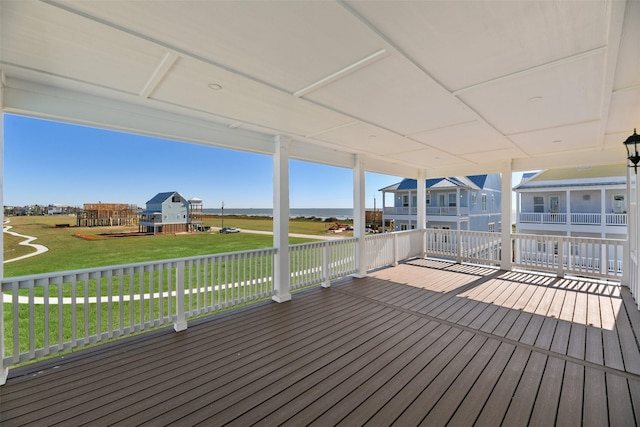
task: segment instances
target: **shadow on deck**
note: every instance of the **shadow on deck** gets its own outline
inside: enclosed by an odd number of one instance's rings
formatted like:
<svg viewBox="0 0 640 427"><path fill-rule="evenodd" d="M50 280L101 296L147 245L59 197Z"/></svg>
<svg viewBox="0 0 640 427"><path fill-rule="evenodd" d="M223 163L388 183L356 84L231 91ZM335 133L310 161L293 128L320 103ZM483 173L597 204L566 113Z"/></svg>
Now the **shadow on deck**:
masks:
<svg viewBox="0 0 640 427"><path fill-rule="evenodd" d="M280 304L269 301L190 323L188 330L178 333L165 329L12 370L6 385L0 387L0 420L3 426L34 424L93 425L193 425L202 421L209 425L375 425L528 425L635 425L640 418L640 354L637 337L640 330L640 316L626 288L585 280L573 280L427 260L418 260L378 271L363 279L348 278L335 282L330 289L316 288L296 294L291 302Z"/></svg>

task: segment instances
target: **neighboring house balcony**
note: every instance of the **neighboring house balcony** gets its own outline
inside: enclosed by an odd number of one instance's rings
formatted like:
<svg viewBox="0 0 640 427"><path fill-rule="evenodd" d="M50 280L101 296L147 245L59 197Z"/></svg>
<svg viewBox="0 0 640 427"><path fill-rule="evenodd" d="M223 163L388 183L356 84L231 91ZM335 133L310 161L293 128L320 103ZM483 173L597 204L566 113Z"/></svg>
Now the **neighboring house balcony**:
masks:
<svg viewBox="0 0 640 427"><path fill-rule="evenodd" d="M447 217L458 216L469 216L470 211L468 207L458 207L454 206L450 207L442 206L426 206L426 215L430 217L435 216ZM384 216L392 219L395 217L417 216L417 207L384 207ZM401 218L395 218L396 220Z"/></svg>
<svg viewBox="0 0 640 427"><path fill-rule="evenodd" d="M628 217L626 213L562 213L563 212L553 213L523 212L518 215L518 223L528 230L541 230L558 231L567 230L567 227L571 227L571 231L580 232L586 232L595 231L596 226L602 229L607 233L612 234L626 234Z"/></svg>

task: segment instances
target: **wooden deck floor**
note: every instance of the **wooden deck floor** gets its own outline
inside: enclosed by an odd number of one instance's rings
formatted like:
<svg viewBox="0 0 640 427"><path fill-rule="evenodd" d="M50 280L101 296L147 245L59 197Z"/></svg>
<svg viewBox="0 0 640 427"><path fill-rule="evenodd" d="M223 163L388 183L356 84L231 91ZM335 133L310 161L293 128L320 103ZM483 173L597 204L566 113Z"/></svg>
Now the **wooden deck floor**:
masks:
<svg viewBox="0 0 640 427"><path fill-rule="evenodd" d="M640 352L638 346L640 316L626 290L612 285L451 264L432 260L419 260L371 273L366 279L343 279L328 289L317 288L294 296L291 302L280 304L269 302L219 315L193 324L184 332L160 331L11 371L8 383L0 388L0 425L196 425L367 425L430 426L611 425L622 426L637 425L640 418Z"/></svg>

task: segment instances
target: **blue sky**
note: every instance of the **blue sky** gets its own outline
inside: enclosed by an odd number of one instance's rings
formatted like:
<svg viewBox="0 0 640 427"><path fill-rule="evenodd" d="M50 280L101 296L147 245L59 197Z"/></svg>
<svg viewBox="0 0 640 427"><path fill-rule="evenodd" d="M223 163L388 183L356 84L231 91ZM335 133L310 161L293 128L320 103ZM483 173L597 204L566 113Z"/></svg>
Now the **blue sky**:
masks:
<svg viewBox="0 0 640 427"><path fill-rule="evenodd" d="M142 206L158 192L177 191L187 198L200 197L205 208L219 208L224 200L225 208L272 208L272 156L216 148L88 127L5 114L4 119L4 205L12 206L60 204L80 207L85 203L127 203ZM305 162L290 160L290 208L351 208L353 204L353 170ZM381 194L377 190L399 181L402 177L365 173L365 195L367 208L373 208L374 195L377 200L377 208L381 207Z"/></svg>
<svg viewBox="0 0 640 427"><path fill-rule="evenodd" d="M144 207L146 202L159 192L177 191L187 198L200 197L205 208L219 208L224 200L225 208L272 208L272 158L268 156L69 124L14 115L4 114L4 206L13 206L61 204L80 207L85 203L127 203ZM306 162L290 160L290 208L353 208L353 170ZM367 208L372 209L375 196L378 209L382 206L380 189L400 181L401 177L366 172L365 177L365 199ZM513 173L513 186L520 182L522 173ZM388 194L386 206L393 204Z"/></svg>

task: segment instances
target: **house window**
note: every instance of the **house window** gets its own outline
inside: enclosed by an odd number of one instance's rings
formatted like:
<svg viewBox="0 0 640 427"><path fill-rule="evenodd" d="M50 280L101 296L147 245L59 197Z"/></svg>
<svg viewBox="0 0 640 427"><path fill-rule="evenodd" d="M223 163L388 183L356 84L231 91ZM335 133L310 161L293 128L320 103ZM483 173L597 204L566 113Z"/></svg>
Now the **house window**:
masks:
<svg viewBox="0 0 640 427"><path fill-rule="evenodd" d="M179 203L180 201L180 196L176 195L173 195L172 198L172 202L175 203Z"/></svg>
<svg viewBox="0 0 640 427"><path fill-rule="evenodd" d="M535 213L543 213L544 211L544 198L541 196L534 196L533 201L533 208Z"/></svg>
<svg viewBox="0 0 640 427"><path fill-rule="evenodd" d="M488 223L488 231L491 232L495 232L495 223Z"/></svg>
<svg viewBox="0 0 640 427"><path fill-rule="evenodd" d="M550 196L549 199L550 212L553 213L558 213L559 211L559 197L557 196Z"/></svg>
<svg viewBox="0 0 640 427"><path fill-rule="evenodd" d="M431 204L431 197L430 192L427 192L426 197L426 204L429 205Z"/></svg>
<svg viewBox="0 0 640 427"><path fill-rule="evenodd" d="M481 199L482 207L482 211L485 212L487 211L487 196L486 194L482 194Z"/></svg>
<svg viewBox="0 0 640 427"><path fill-rule="evenodd" d="M448 206L451 207L455 207L456 205L456 193L449 193L448 198Z"/></svg>
<svg viewBox="0 0 640 427"><path fill-rule="evenodd" d="M408 207L409 205L409 196L407 195L403 195L403 207Z"/></svg>
<svg viewBox="0 0 640 427"><path fill-rule="evenodd" d="M477 194L476 192L472 192L471 195L471 204L476 204L477 198Z"/></svg>
<svg viewBox="0 0 640 427"><path fill-rule="evenodd" d="M441 194L439 195L438 206L443 207L445 206L445 195L443 194Z"/></svg>
<svg viewBox="0 0 640 427"><path fill-rule="evenodd" d="M613 209L614 213L624 213L625 209L625 204L624 195L614 195L613 200Z"/></svg>

